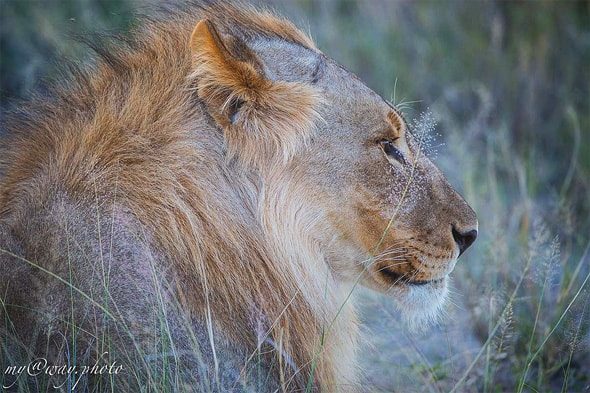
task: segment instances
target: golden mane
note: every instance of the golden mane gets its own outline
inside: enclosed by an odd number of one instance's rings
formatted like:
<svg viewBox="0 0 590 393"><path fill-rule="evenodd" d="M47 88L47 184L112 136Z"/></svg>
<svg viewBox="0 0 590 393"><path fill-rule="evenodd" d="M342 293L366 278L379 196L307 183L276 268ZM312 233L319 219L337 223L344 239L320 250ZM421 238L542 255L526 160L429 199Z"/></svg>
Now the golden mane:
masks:
<svg viewBox="0 0 590 393"><path fill-rule="evenodd" d="M286 220L285 230L299 231L303 237L293 242L306 242L302 226L297 197L288 194L287 180L272 179L271 171L266 179L257 178L242 163L264 162L267 152L260 158L258 138L249 143L240 135L244 160L231 159L226 142L202 107L207 102L198 96L207 88L195 89L195 80L204 81L205 54L195 58L188 43L197 20L208 20L222 33L248 40L257 37L279 39L314 50L313 42L290 23L267 12L259 13L247 7L220 3L194 5L161 12L133 32L130 39L112 39L94 46L97 63L88 71L78 69L55 89L53 98L38 97L6 121L10 136L1 153L0 169L4 175L0 195L0 223L14 223L49 206L75 206L74 211L62 210L66 216L94 210L97 217L122 217L121 223L137 222L155 258L161 257L171 267L166 277L176 290L181 309L212 326L214 339L243 344L251 350L266 348L284 369L284 386L304 388L309 382L319 390L330 391L339 383L354 383L354 372L347 361L339 365L339 359L352 358L354 330L339 330L340 320L351 321L353 311L348 309L336 322L331 321L340 306L329 288L319 288L317 275L327 274L302 257L321 260L321 255L308 255L314 244L306 244L303 251L292 245L269 244L269 238L258 229L256 210L266 211L262 218L269 231L277 231L275 219ZM288 94L290 103L299 102L295 109L271 107L267 123L249 125L254 132L257 127L272 130L278 124L293 124L294 129L304 130L314 123L316 100L312 89L292 83L281 89L273 88L267 100L280 104ZM286 145L284 159L295 153L296 141L282 140L304 138L287 132L276 136L275 149ZM277 212L272 204L281 199L288 210ZM280 239L293 234L280 232L275 235ZM201 134L195 143L194 132ZM319 277L326 287L326 277ZM258 329L258 338L251 333Z"/></svg>

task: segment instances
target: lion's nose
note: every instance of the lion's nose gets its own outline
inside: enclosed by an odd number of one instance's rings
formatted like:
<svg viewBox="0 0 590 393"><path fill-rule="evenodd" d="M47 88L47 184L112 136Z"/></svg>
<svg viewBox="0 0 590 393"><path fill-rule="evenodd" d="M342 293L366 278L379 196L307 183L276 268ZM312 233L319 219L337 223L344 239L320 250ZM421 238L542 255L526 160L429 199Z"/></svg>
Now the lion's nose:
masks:
<svg viewBox="0 0 590 393"><path fill-rule="evenodd" d="M465 250L473 244L477 237L477 230L471 230L464 232L459 232L453 225L452 229L452 233L453 237L459 248L459 256L463 254Z"/></svg>

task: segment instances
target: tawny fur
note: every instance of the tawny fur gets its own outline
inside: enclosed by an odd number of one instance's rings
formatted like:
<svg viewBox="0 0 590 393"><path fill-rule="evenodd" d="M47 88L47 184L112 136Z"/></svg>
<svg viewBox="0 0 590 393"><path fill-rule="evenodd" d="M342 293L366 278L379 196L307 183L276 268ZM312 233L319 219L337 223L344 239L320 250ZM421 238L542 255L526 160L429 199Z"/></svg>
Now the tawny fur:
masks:
<svg viewBox="0 0 590 393"><path fill-rule="evenodd" d="M9 135L0 152L0 273L6 278L0 287L2 321L11 321L0 333L12 332L25 356L51 356L56 362L68 360L70 344L78 339L79 358L96 359L104 352L105 330L113 345L122 347L130 368L148 366L155 359L173 356L191 386L252 391L290 391L352 392L360 390L355 359L356 317L348 296L358 282L395 296L410 314L418 304L429 318L440 307L446 292L446 275L451 271L459 251L450 228L465 232L477 227L474 213L420 150L399 113L340 66L324 56L305 35L283 19L245 7L220 4L192 5L146 20L129 38L99 45L96 66L78 71L53 92L54 96L33 99L5 122ZM383 139L395 141L411 167L402 167L381 149ZM263 367L269 375L262 383L252 374ZM412 280L431 281L419 290ZM177 361L189 352L187 364ZM403 262L391 264L391 254Z"/></svg>
<svg viewBox="0 0 590 393"><path fill-rule="evenodd" d="M304 293L299 281L305 273L294 277L292 269L268 245L269 240L256 223L262 179L231 159L226 143L204 114L198 95L219 79L209 81L206 56L191 58L189 39L196 22L207 17L227 34L272 36L310 46L312 42L289 23L270 15L219 4L172 13L161 20L153 20L135 32L133 43L119 42L105 48L94 70L79 74L63 88L57 89L55 100L40 99L31 103L28 111L10 124L13 135L1 154L3 177L0 198L0 216L5 224L25 219L31 208L54 204L56 191L77 203L99 203L102 216L109 221L116 208L133 217L153 241L153 248L165 254L165 260L173 266L174 278L181 286L182 308L204 319L208 309L213 310L214 334L245 346L254 353L258 344L251 328L263 319L260 335L267 336L283 347L274 356L288 355L297 368L285 376L287 390L305 387L314 364L312 386L323 391L334 390L338 381L349 377L336 374L353 371L335 364L342 360L338 347L342 346L347 357L352 335L337 333L338 322L323 348L319 345L324 331L339 304L330 290L322 300ZM259 151L265 145L288 159L315 120L315 100L312 88L298 83L271 84L267 82L268 91L255 90L270 112L251 120L249 135L235 135L243 140L231 145L246 162L269 159ZM280 250L296 260L299 249ZM294 130L284 130L285 123Z"/></svg>

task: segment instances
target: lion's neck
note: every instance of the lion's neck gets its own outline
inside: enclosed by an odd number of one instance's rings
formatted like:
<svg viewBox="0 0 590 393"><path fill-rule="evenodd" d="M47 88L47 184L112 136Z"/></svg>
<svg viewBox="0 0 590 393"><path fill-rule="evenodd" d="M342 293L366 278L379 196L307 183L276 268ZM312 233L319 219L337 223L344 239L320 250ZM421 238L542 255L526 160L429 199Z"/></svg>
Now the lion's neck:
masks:
<svg viewBox="0 0 590 393"><path fill-rule="evenodd" d="M169 171L161 173L157 167L151 175L167 187L144 194L133 194L130 199L131 211L150 213L140 215L149 228L162 228L154 234L161 250L173 250L166 256L168 263L178 264L178 286L184 308L204 323L211 322L213 333L250 348L252 353L269 351L269 358L279 362L298 387L305 388L313 369L314 386L321 386L323 391L342 391L335 388L336 384L354 384L354 356L356 335L355 314L348 295L352 291L335 278L325 262L321 245L313 235L322 225L322 213L305 211L298 197L300 190L251 180L251 176L224 166L221 152L217 163L199 161L199 157L185 150L174 159L186 161L178 163L172 180ZM169 206L167 211L159 206Z"/></svg>
<svg viewBox="0 0 590 393"><path fill-rule="evenodd" d="M351 295L355 283L345 283L336 278L326 262L322 242L315 234L326 232L322 227L327 220L321 211L311 211L303 206L310 206L305 199L310 198L302 188L283 180L274 184L270 181L264 190L260 205L259 220L263 229L265 240L277 268L281 273L285 281L295 284L294 295L302 300L309 309L309 316L313 320L306 326L314 326L316 331L296 331L293 337L294 345L306 348L308 353L320 359L320 364L325 368L321 372L328 373L320 380L331 381L341 386L354 386L356 371L353 366L355 355L357 330L356 317ZM326 391L332 391L334 386L326 386ZM292 308L294 315L298 309Z"/></svg>

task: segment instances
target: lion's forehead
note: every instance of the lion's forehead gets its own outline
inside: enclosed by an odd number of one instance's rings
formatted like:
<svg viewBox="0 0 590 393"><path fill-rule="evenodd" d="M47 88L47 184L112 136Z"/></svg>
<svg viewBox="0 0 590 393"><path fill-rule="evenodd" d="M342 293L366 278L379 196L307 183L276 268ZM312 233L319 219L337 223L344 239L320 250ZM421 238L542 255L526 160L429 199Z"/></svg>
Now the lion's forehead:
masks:
<svg viewBox="0 0 590 393"><path fill-rule="evenodd" d="M264 39L260 39L252 43L252 48L263 61L267 78L274 81L297 82L303 82L314 83L323 68L324 58L321 54L314 50L291 42L279 39L272 40Z"/></svg>

